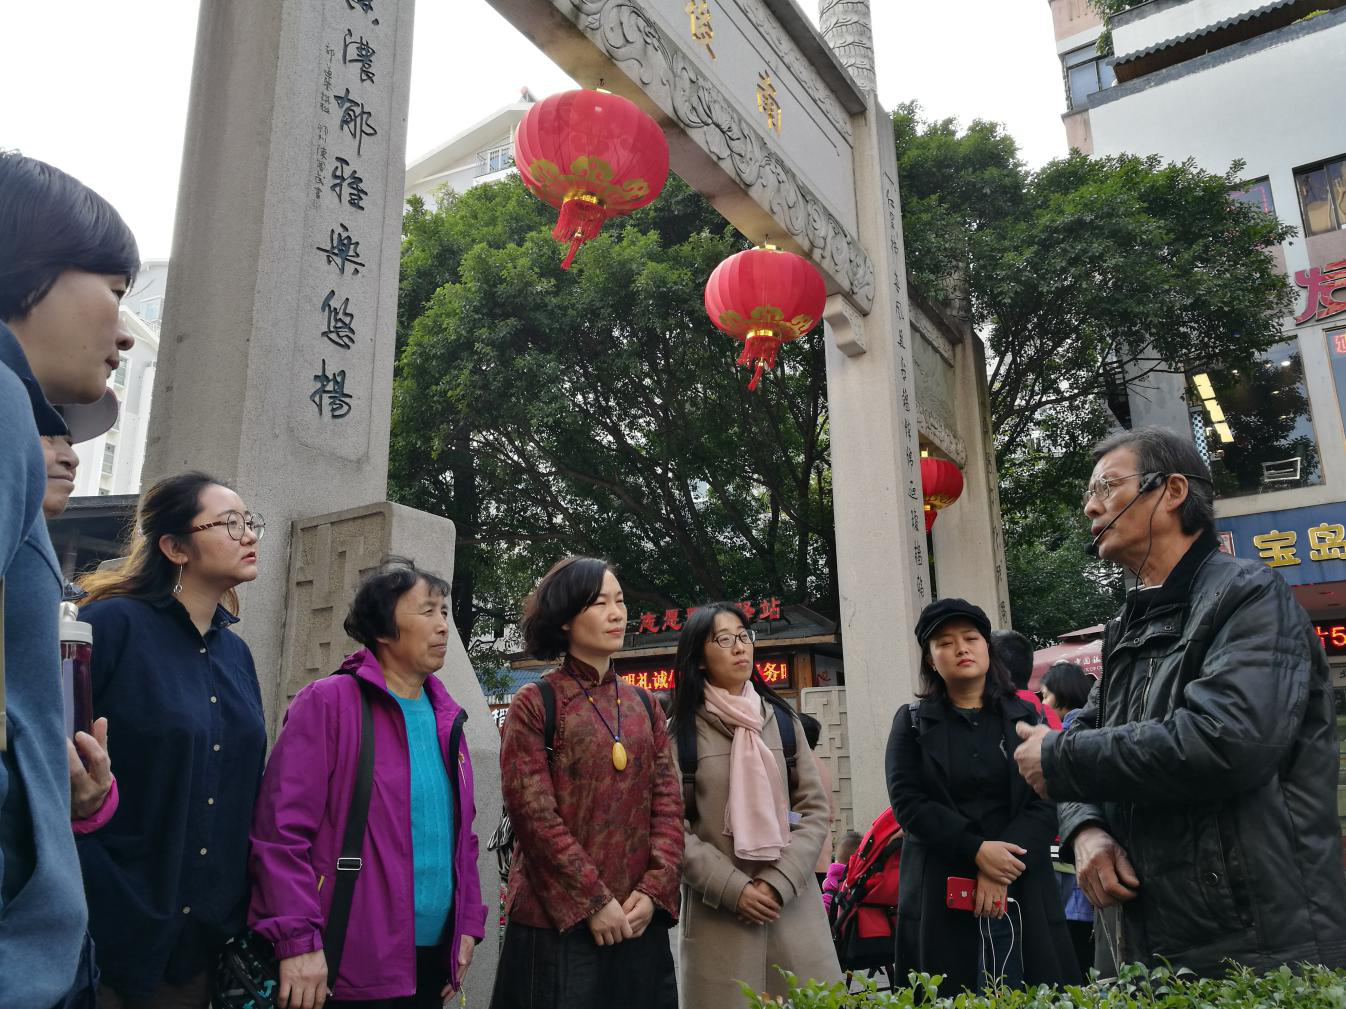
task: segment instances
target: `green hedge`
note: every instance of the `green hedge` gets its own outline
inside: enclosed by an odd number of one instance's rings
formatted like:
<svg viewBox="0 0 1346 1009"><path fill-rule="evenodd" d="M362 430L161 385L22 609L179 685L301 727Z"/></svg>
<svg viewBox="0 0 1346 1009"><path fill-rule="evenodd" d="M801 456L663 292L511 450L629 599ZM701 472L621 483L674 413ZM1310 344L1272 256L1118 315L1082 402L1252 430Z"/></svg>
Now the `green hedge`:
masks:
<svg viewBox="0 0 1346 1009"><path fill-rule="evenodd" d="M1305 965L1297 973L1286 966L1263 976L1241 967L1223 979L1201 979L1162 967L1151 971L1136 963L1123 968L1119 979L1082 986L1040 987L1029 990L1005 990L978 995L967 993L941 1000L936 993L937 980L925 975L913 975L911 987L892 992L878 992L871 981L865 991L847 994L843 985L811 982L800 986L793 975L782 971L790 985L789 996L769 999L743 986L749 1009L891 1009L920 1006L924 1009L1261 1009L1268 1006L1289 1009L1346 1009L1346 972Z"/></svg>

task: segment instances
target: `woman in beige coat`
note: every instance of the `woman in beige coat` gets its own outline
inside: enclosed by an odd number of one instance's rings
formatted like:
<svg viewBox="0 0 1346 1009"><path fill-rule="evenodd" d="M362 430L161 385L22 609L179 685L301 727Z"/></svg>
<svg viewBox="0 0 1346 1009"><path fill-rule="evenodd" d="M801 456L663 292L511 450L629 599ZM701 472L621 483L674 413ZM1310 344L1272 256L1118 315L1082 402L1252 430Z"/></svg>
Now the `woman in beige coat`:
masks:
<svg viewBox="0 0 1346 1009"><path fill-rule="evenodd" d="M741 984L774 996L787 993L777 965L804 979L832 982L842 977L813 868L828 834L830 808L801 725L792 707L762 681L753 664L754 633L736 606L722 602L694 610L679 638L673 736L683 774L686 805L679 990L683 1006L693 1009L742 1005ZM798 758L788 770L781 727L791 726Z"/></svg>

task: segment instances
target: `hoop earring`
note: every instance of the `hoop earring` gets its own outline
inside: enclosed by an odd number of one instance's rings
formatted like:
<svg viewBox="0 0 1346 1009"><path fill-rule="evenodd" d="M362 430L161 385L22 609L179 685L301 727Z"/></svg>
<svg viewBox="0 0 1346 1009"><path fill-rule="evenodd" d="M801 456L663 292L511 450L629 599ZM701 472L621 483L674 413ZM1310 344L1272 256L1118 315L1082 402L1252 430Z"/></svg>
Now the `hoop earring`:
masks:
<svg viewBox="0 0 1346 1009"><path fill-rule="evenodd" d="M171 591L176 595L181 594L182 590L182 576L184 565L178 565L178 575L176 583Z"/></svg>

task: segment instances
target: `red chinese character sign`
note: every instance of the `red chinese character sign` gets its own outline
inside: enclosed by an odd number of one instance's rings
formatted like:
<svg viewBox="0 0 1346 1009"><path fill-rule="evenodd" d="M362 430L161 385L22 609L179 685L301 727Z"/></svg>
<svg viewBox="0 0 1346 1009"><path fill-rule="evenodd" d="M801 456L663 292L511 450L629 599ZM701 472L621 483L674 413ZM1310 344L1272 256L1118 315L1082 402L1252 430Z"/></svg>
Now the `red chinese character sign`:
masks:
<svg viewBox="0 0 1346 1009"><path fill-rule="evenodd" d="M569 246L561 267L568 270L580 246L596 237L608 217L627 214L654 201L661 192L669 173L669 150L660 127L630 100L603 91L576 90L554 95L531 107L515 131L515 162L525 184L535 195L561 212L552 236Z"/></svg>
<svg viewBox="0 0 1346 1009"><path fill-rule="evenodd" d="M926 531L930 531L940 510L948 506L958 499L963 490L964 482L963 475L955 464L947 460L923 456L920 461L923 493Z"/></svg>
<svg viewBox="0 0 1346 1009"><path fill-rule="evenodd" d="M1339 293L1346 297L1346 259L1323 266L1297 271L1295 275L1296 284L1306 290L1306 301L1304 310L1296 317L1296 322L1302 324L1311 320L1320 321L1346 312L1346 300L1336 297Z"/></svg>
<svg viewBox="0 0 1346 1009"><path fill-rule="evenodd" d="M748 389L754 390L758 387L763 371L774 367L779 346L804 336L820 320L826 301L826 290L820 271L805 259L792 253L765 247L740 252L721 263L712 273L705 290L705 307L710 318L718 328L745 343L737 364L755 367Z"/></svg>
<svg viewBox="0 0 1346 1009"><path fill-rule="evenodd" d="M619 678L632 685L649 691L660 692L672 692L676 687L676 670L672 667L658 667L647 669L629 670L618 674ZM791 664L788 657L754 661L754 668L763 681L770 686L789 688L791 684Z"/></svg>

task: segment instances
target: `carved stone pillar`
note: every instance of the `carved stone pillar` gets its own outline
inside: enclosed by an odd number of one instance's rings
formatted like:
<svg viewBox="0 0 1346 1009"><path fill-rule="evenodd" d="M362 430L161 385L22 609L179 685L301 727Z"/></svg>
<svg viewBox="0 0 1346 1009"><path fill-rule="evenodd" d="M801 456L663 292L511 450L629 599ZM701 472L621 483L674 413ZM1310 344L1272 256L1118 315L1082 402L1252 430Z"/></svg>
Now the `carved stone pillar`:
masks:
<svg viewBox="0 0 1346 1009"><path fill-rule="evenodd" d="M876 92L875 63L870 0L820 0L819 4L821 33L842 64L850 73L861 90L872 94Z"/></svg>

